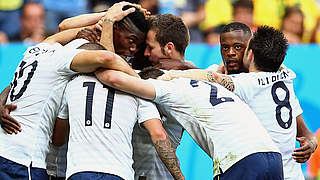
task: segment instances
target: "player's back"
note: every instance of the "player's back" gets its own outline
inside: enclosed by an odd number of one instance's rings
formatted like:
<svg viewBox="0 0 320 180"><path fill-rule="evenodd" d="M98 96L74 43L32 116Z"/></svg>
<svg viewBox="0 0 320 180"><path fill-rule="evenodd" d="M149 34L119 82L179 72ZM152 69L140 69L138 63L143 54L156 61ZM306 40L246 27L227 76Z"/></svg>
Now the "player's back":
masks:
<svg viewBox="0 0 320 180"><path fill-rule="evenodd" d="M183 78L179 78L168 82L149 80L155 86L156 92L156 97L155 102L159 104L160 110L170 118L176 119L186 130L207 154L213 158L214 164L214 174L217 175L222 169L223 173L235 163L248 155L258 152L278 152L278 148L274 144L264 128L262 126L255 115L250 108L231 92L219 85L214 83L200 82L193 80Z"/></svg>
<svg viewBox="0 0 320 180"><path fill-rule="evenodd" d="M297 131L296 117L302 113L302 110L296 97L293 86L293 80L296 76L292 70L286 68L274 73L269 72L247 73L236 75L232 78L235 85L235 94L239 96L244 102L246 102L255 113L263 125L267 130L273 140L281 151L284 168L284 175L285 179L289 178L294 179L304 179L301 169L300 164L296 163L292 157L293 150L295 149L295 146Z"/></svg>
<svg viewBox="0 0 320 180"><path fill-rule="evenodd" d="M102 84L93 76L83 75L79 75L72 80L67 86L65 96L68 105L70 129L68 149L67 174L67 178L74 173L86 171L109 173L117 175L125 179L133 179L134 172L132 168L132 151L131 138L134 125L139 115L139 99L132 96L109 87Z"/></svg>
<svg viewBox="0 0 320 180"><path fill-rule="evenodd" d="M45 148L39 151L38 146L48 146L50 133L52 132L53 121L51 117L55 116L58 109L54 108L60 106L61 96L67 80L59 77L64 73L59 74L58 69L62 64L57 62L61 62L65 59L60 57L59 61L55 59L57 53L60 53L62 46L57 43L53 45L41 43L27 49L22 60L20 62L14 75L11 90L8 97L7 103L17 105L17 109L11 112L11 116L17 120L21 125L22 131L17 134L11 135L6 134L1 128L0 132L0 155L14 161L27 166L33 161L33 167L38 167L45 168L44 160L47 149ZM39 157L43 159L43 164L38 161ZM55 94L61 94L60 97Z"/></svg>

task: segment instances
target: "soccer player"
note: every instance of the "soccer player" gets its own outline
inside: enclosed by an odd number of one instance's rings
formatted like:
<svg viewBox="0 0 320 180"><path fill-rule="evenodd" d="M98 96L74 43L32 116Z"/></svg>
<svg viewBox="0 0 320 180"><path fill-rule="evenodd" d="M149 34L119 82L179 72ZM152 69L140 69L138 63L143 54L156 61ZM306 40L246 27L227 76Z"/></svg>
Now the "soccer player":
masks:
<svg viewBox="0 0 320 180"><path fill-rule="evenodd" d="M122 91L127 92L140 97L154 101L158 106L161 113L168 117L178 121L197 143L214 161L214 176L216 177L220 174L224 175L226 179L283 179L281 155L278 149L275 145L266 131L262 126L252 110L235 95L216 83L208 83L182 78L169 81L163 81L150 79L144 80L128 75L118 71L107 70L105 71L97 71L96 76L103 80L102 82ZM220 180L224 178L219 176Z"/></svg>
<svg viewBox="0 0 320 180"><path fill-rule="evenodd" d="M56 123L56 127L64 127L61 129L67 129L68 121L64 120L69 118L70 130L68 145L67 179L80 179L84 178L91 179L105 179L113 177L115 179L134 179L131 138L134 125L137 120L141 127L150 134L152 142L160 157L172 174L175 179L184 179L179 167L175 153L175 149L162 126L158 112L156 107L151 103L101 84L94 76L84 75L79 75L68 83L65 93L66 102L62 111L58 116ZM53 139L54 144L58 139L59 145L66 135L67 130L61 131L54 132Z"/></svg>
<svg viewBox="0 0 320 180"><path fill-rule="evenodd" d="M75 49L74 44L70 45L72 48L61 47L61 44L64 44L74 38L79 29L60 32L48 38L42 43L27 49L23 59L18 66L7 103L13 103L20 107L10 113L21 125L21 132L15 135L7 135L3 129L0 133L0 146L1 166L0 175L1 179L13 179L21 175L25 178L40 179L47 179L45 160L46 155L48 151L48 144L52 131L54 120L61 101L61 97L65 86L68 81L75 73L75 71L86 72L91 72L95 70L99 67L117 67L120 71L123 66L129 66L125 61L113 62L109 61L112 57L117 55L107 51L86 51ZM28 172L31 167L31 178ZM22 172L15 172L19 168ZM6 128L7 123L1 126Z"/></svg>
<svg viewBox="0 0 320 180"><path fill-rule="evenodd" d="M185 49L189 43L189 33L188 29L180 17L169 14L157 14L159 15L150 16L149 20L149 30L147 34L146 44L147 44L144 54L152 64L155 67L163 69L183 68L190 66L184 60ZM173 179L171 174L161 160L158 155L153 145L152 140L146 131L137 124L136 125L133 132L132 142L133 146L133 156L134 162L133 167L135 171L135 179L143 178L156 180L169 179ZM163 115L162 119L164 128L173 143L174 149L179 145L183 131L182 126L176 121ZM163 59L167 59L167 61L162 61Z"/></svg>
<svg viewBox="0 0 320 180"><path fill-rule="evenodd" d="M187 72L174 72L170 73L164 77L170 79L173 77L187 77L198 80L215 81L232 91L237 95L252 108L279 148L282 154L284 169L284 175L285 179L304 179L300 166L297 162L306 162L317 146L317 142L313 135L306 126L302 117L302 110L295 95L293 87L293 80L296 76L292 70L285 68L280 68L285 56L288 45L283 33L270 27L264 26L260 27L249 42L244 55L243 62L243 66L248 73L242 73L238 75L231 76L219 75L210 71L200 70L191 70ZM302 147L295 149L296 136Z"/></svg>

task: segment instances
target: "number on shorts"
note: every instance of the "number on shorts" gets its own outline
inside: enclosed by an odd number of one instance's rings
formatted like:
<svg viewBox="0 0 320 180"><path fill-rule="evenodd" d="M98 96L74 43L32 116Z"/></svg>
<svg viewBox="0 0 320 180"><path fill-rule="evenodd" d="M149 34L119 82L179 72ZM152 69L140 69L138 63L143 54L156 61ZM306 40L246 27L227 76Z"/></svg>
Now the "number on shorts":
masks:
<svg viewBox="0 0 320 180"><path fill-rule="evenodd" d="M10 95L10 100L13 101L14 101L20 98L26 90L28 85L30 82L38 65L38 61L34 61L34 62L26 66L25 67L26 63L25 61L21 61L21 62L19 66L20 68L18 72L15 72L14 76L14 80L12 83L12 89ZM17 84L18 79L22 78L24 73L24 70L31 65L31 69L30 72L28 72L26 80L23 83L23 85L19 91L16 95L14 94L16 90Z"/></svg>
<svg viewBox="0 0 320 180"><path fill-rule="evenodd" d="M289 98L290 96L288 88L286 86L283 81L278 81L280 82L276 82L272 87L271 92L274 102L277 104L276 111L276 118L278 123L282 128L287 129L291 127L292 121L292 108L289 102ZM289 118L287 122L285 122L282 120L281 113L281 109L285 107L289 110ZM279 98L276 92L276 91L279 87L280 88L284 90L286 94L285 98L283 100L279 100Z"/></svg>
<svg viewBox="0 0 320 180"><path fill-rule="evenodd" d="M87 90L86 102L85 121L85 126L92 126L92 112L93 98L95 86L96 83L94 82L84 82L83 85L83 87L88 87ZM108 92L106 104L104 122L104 128L109 129L111 128L111 125L112 111L114 99L115 89L112 88L104 85L103 88L107 88L108 90Z"/></svg>
<svg viewBox="0 0 320 180"><path fill-rule="evenodd" d="M211 86L209 87L211 87L210 94L210 102L212 105L213 106L217 105L221 103L228 102L234 102L234 100L230 97L225 97L217 98L217 89L218 91L217 87L212 84L208 83L205 83ZM200 85L196 84L199 82L195 80L191 80L190 83L191 86L193 87L197 87Z"/></svg>

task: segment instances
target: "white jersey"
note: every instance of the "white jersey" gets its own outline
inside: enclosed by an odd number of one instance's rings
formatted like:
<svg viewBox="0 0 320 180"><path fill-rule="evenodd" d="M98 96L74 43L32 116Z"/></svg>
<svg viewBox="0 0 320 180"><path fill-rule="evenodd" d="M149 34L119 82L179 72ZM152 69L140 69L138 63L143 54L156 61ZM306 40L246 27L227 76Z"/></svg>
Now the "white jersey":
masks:
<svg viewBox="0 0 320 180"><path fill-rule="evenodd" d="M280 152L277 148L266 131L262 126L253 111L234 94L218 84L197 81L184 78L178 78L170 81L148 80L154 85L156 92L156 98L153 100L159 105L160 111L168 117L176 120L180 123L196 142L214 161L214 176L224 172L234 164L249 155L258 152Z"/></svg>
<svg viewBox="0 0 320 180"><path fill-rule="evenodd" d="M32 167L46 168L45 162L45 158L49 148L49 141L51 137L54 121L59 109L63 92L68 81L74 73L70 68L70 64L74 56L82 51L74 49L66 49L58 43L52 45L44 43L40 43L27 49L22 60L18 66L12 83L12 87L8 97L7 104L13 104L17 105L17 109L11 112L11 116L17 120L21 125L22 131L17 134L9 135L2 128L0 131L0 156L4 157L17 163L27 166L32 162Z"/></svg>
<svg viewBox="0 0 320 180"><path fill-rule="evenodd" d="M140 176L144 177L151 180L166 180L173 179L173 177L158 155L155 148L153 144L150 136L146 129L143 128L136 124L133 131L132 143L133 147L133 158L134 162L133 166L135 173L135 179L138 180ZM175 120L169 119L164 116L162 118L163 124L162 124L172 142L175 150L180 143L182 137L183 131L183 127Z"/></svg>
<svg viewBox="0 0 320 180"><path fill-rule="evenodd" d="M243 73L232 76L235 87L234 93L240 97L243 101L247 103L256 114L263 125L267 130L273 140L279 148L282 154L284 170L284 175L285 179L299 180L304 178L302 173L300 164L294 161L292 154L295 146L297 131L296 117L302 113L302 110L296 97L293 86L293 80L296 76L292 70L286 68L275 73L269 72Z"/></svg>
<svg viewBox="0 0 320 180"><path fill-rule="evenodd" d="M155 118L160 119L160 116L155 105L152 103L111 88L102 84L93 76L79 75L67 85L64 97L66 100L66 105L63 111L59 115L60 118L67 119L69 114L70 133L69 137L67 159L67 178L76 173L88 171L107 173L117 175L126 180L133 179L134 173L132 166L132 148L131 141L133 128L137 120L141 123L147 120Z"/></svg>

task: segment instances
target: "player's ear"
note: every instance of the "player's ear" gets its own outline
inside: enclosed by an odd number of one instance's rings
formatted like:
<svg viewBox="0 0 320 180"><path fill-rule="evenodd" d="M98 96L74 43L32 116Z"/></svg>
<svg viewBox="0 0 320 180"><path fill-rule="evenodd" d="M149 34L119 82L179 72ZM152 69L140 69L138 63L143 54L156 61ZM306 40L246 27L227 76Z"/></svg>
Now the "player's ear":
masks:
<svg viewBox="0 0 320 180"><path fill-rule="evenodd" d="M165 52L165 55L171 57L175 48L174 44L172 42L168 42L165 46L164 48Z"/></svg>
<svg viewBox="0 0 320 180"><path fill-rule="evenodd" d="M254 55L252 49L251 49L249 50L248 51L248 59L250 62L254 61Z"/></svg>

